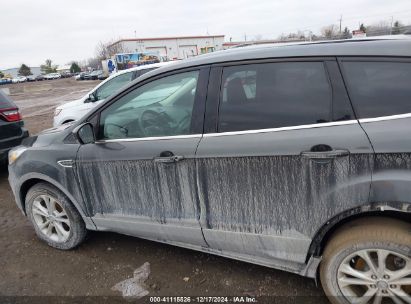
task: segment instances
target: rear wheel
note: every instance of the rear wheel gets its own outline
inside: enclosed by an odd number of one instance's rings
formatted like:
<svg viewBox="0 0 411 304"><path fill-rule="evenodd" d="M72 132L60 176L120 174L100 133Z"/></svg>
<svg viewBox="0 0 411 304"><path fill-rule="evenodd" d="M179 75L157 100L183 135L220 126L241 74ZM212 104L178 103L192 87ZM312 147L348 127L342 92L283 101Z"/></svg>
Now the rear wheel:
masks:
<svg viewBox="0 0 411 304"><path fill-rule="evenodd" d="M71 249L79 245L85 239L87 232L84 222L81 216L66 196L56 188L46 183L38 183L29 190L26 197L26 213L32 224L38 237L44 241L50 246L56 248L66 250Z"/></svg>
<svg viewBox="0 0 411 304"><path fill-rule="evenodd" d="M321 282L325 292L332 303L344 304L351 303L411 303L411 225L397 220L384 218L367 218L369 219L356 220L339 230L327 245L323 255L320 271Z"/></svg>

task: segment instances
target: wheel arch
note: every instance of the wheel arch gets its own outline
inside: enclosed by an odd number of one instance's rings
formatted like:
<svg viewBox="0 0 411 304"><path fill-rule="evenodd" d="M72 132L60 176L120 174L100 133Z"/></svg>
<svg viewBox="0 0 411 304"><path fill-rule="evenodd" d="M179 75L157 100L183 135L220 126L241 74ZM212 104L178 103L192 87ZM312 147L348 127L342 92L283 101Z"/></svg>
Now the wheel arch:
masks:
<svg viewBox="0 0 411 304"><path fill-rule="evenodd" d="M312 240L307 256L307 262L311 256L321 256L322 253L327 242L333 234L333 233L344 225L354 220L369 217L381 217L392 218L411 222L411 202L385 202L383 203L374 203L364 206L358 207L344 211L326 222L318 230Z"/></svg>
<svg viewBox="0 0 411 304"><path fill-rule="evenodd" d="M47 183L55 187L66 195L79 213L83 219L88 229L96 230L96 227L94 223L91 218L87 216L77 201L61 184L54 180L49 177L42 174L27 174L23 179L23 181L20 186L18 191L18 195L17 199L19 203L24 214L27 216L25 208L25 200L28 192L30 188L39 183Z"/></svg>

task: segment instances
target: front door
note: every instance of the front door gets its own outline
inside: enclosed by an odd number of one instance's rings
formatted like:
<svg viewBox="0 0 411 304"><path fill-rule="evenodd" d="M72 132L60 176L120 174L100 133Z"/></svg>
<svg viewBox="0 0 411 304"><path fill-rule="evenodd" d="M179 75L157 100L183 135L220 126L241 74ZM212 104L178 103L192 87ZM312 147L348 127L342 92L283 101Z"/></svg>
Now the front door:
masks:
<svg viewBox="0 0 411 304"><path fill-rule="evenodd" d="M96 143L82 146L78 153L77 168L83 194L95 222L99 229L119 232L162 241L169 241L181 244L205 245L199 223L199 210L196 187L195 160L195 150L201 138L202 122L205 95L199 92L199 84L206 82L207 70L192 70L147 81L107 105L100 113L98 138Z"/></svg>
<svg viewBox="0 0 411 304"><path fill-rule="evenodd" d="M354 116L341 79L337 64L334 59L324 60L313 59L305 61L281 61L227 66L222 68L221 81L218 106L217 130L204 135L197 152L198 172L202 202L206 209L206 217L202 217L203 230L206 241L212 248L223 251L227 255L236 256L266 265L296 269L304 262L312 239L318 229L336 214L362 204L368 200L371 175L372 150L369 141Z"/></svg>

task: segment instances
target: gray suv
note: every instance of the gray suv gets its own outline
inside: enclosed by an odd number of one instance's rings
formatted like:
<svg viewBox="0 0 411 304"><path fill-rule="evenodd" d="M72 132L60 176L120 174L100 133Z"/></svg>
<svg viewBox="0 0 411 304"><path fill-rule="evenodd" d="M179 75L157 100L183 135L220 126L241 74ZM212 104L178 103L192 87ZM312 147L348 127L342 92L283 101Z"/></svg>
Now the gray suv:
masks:
<svg viewBox="0 0 411 304"><path fill-rule="evenodd" d="M9 178L18 206L32 223L39 238L58 249L71 249L83 241L88 230L113 231L280 269L321 280L325 292L333 303L380 303L390 299L396 303L411 303L411 39L315 43L298 45L239 48L200 56L147 73L111 97L76 124L43 131L9 153Z"/></svg>

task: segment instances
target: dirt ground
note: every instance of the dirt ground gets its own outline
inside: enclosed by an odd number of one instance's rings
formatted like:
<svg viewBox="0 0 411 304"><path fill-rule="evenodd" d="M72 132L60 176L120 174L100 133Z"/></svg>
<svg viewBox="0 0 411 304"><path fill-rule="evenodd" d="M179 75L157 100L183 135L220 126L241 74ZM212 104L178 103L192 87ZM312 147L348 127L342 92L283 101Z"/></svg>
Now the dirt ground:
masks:
<svg viewBox="0 0 411 304"><path fill-rule="evenodd" d="M69 251L60 251L49 247L37 239L33 230L28 221L17 208L7 178L7 168L0 168L0 303L44 303L48 302L75 303L110 303L121 300L119 292L111 290L114 285L133 276L133 271L146 262L150 263L151 271L145 286L150 294L137 302L150 302L150 296L245 296L256 297L257 303L327 303L320 286L316 287L314 280L284 272L185 249L112 233L92 232L85 243L75 250ZM28 130L33 134L51 126L54 108L58 105L83 96L88 90L96 85L97 81L76 81L71 78L51 81L10 85L11 96L21 109ZM191 302L195 303L196 299L191 298Z"/></svg>

